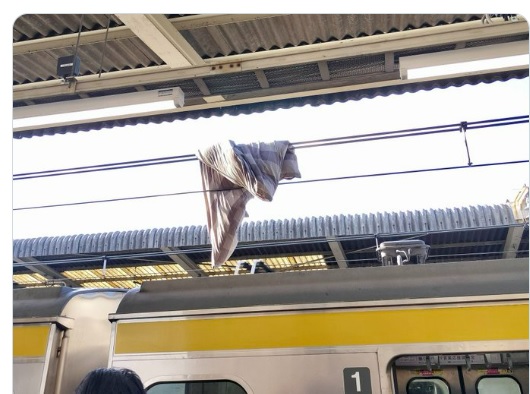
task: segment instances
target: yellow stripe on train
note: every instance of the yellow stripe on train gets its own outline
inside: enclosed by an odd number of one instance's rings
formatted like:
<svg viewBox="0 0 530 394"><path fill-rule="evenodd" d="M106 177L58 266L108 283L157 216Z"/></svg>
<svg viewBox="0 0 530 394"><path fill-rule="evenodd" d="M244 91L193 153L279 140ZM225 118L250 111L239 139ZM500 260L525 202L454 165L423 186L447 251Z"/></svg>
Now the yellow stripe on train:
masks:
<svg viewBox="0 0 530 394"><path fill-rule="evenodd" d="M410 309L375 311L346 311L211 318L196 318L176 320L133 322L118 322L115 354L140 353L177 352L295 347L363 345L376 344L499 340L528 339L528 304L514 304L512 305L449 307L426 309Z"/></svg>
<svg viewBox="0 0 530 394"><path fill-rule="evenodd" d="M50 325L41 325L27 326L13 326L13 357L41 357L45 356L49 334L50 329Z"/></svg>

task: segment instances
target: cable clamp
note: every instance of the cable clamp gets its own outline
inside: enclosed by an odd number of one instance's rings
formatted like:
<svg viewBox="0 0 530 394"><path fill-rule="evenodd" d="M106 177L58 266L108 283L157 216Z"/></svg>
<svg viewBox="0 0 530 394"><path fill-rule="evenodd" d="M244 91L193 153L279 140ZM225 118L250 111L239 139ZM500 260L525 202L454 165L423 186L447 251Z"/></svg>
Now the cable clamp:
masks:
<svg viewBox="0 0 530 394"><path fill-rule="evenodd" d="M471 163L469 148L467 140L466 131L467 131L468 123L465 121L464 121L460 123L460 132L463 132L464 136L464 139L466 150L468 161L468 166L472 166L472 161Z"/></svg>

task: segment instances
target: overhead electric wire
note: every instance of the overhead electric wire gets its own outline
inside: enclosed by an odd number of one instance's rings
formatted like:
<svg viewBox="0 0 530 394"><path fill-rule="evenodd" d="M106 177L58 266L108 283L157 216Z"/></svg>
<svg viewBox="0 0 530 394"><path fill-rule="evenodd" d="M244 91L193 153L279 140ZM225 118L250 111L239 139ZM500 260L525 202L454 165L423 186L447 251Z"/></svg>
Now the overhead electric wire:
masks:
<svg viewBox="0 0 530 394"><path fill-rule="evenodd" d="M460 131L464 123L467 125L467 129L476 129L509 125L525 123L529 123L529 116L527 115L513 117L478 121L472 122L462 122L454 124L443 125L409 129L394 131L365 134L343 137L339 137L294 143L293 146L297 149L308 147L319 147L347 143L371 141L398 138L420 136L458 131Z"/></svg>
<svg viewBox="0 0 530 394"><path fill-rule="evenodd" d="M529 115L518 116L505 118L492 119L488 120L477 121L471 122L467 122L468 127L467 128L468 130L471 129L485 128L505 125L520 124L529 122Z"/></svg>
<svg viewBox="0 0 530 394"><path fill-rule="evenodd" d="M376 173L324 178L317 178L306 180L284 182L280 182L279 185L309 183L327 181L332 181L373 177L393 175L401 175L428 172L452 170L505 165L528 163L530 160L517 160L515 161L500 162L477 164L421 169L399 171ZM164 197L211 192L220 192L228 189L222 190L201 190L181 192L157 194L140 196L127 197L108 199L84 201L69 203L54 204L14 208L13 211L49 208L103 203L152 198Z"/></svg>
<svg viewBox="0 0 530 394"><path fill-rule="evenodd" d="M89 166L74 167L70 168L26 173L14 174L13 176L13 180L19 180L55 176L67 175L91 172L110 170L122 169L140 167L154 165L176 163L198 160L194 154L188 154L187 155L173 156L142 160L128 161Z"/></svg>
<svg viewBox="0 0 530 394"><path fill-rule="evenodd" d="M373 133L300 142L291 144L297 149L312 147L318 147L348 143L371 141L393 138L398 138L466 130L517 124L528 123L529 115L518 116L469 122L409 129L394 131ZM17 174L13 175L14 180L83 173L88 172L130 168L153 165L184 162L198 160L196 156L192 154L173 156L142 160L129 161L46 171ZM385 172L300 180L292 180L288 182L280 182L278 185L310 183L374 177L393 175L401 175L428 172L506 165L528 163L529 160L510 161L476 164L470 162L466 165ZM148 195L96 200L22 207L12 209L15 211L84 205L91 204L164 197L212 192L219 192L225 190L196 190L189 191Z"/></svg>
<svg viewBox="0 0 530 394"><path fill-rule="evenodd" d="M452 124L407 129L392 131L363 134L315 140L295 142L291 145L296 149L319 147L349 143L362 142L409 137L422 136L426 135L460 131L464 123L466 124L467 130L528 123L530 119L528 115L469 122L463 122ZM195 154L187 154L185 155L173 156L141 160L119 162L88 166L14 174L12 180L20 180L56 176L77 174L100 171L123 169L155 165L179 163L198 160Z"/></svg>
<svg viewBox="0 0 530 394"><path fill-rule="evenodd" d="M456 166L442 167L431 168L410 170L386 172L367 174L325 178L294 181L279 184L294 184L309 183L325 181L332 181L349 179L353 179L373 177L393 175L401 175L419 173L451 170L464 169L475 167L486 167L504 165L528 163L530 160L518 160L514 161L499 162L478 164Z"/></svg>

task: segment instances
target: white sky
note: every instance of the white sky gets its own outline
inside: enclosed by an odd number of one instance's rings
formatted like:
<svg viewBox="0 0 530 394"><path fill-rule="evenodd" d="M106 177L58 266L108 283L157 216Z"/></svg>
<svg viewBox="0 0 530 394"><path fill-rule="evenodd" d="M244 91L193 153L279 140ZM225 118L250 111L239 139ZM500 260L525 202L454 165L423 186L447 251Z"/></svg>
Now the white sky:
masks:
<svg viewBox="0 0 530 394"><path fill-rule="evenodd" d="M144 125L17 140L13 140L13 173L20 173L189 154L195 154L200 146L227 139L240 143L285 139L294 142L369 133L527 115L529 107L529 87L527 79L422 92L313 107L296 108L249 115L215 117L206 119L179 121L157 125ZM508 199L513 199L524 183L528 184L528 163L515 165L312 183L297 185L280 185L272 202L253 200L248 205L249 221L343 214L370 213L504 203ZM14 239L198 225L207 223L202 193L77 206L15 211L13 215L13 235ZM467 157L463 133L454 132L439 135L301 149L296 151L303 180L439 167L467 165ZM202 190L198 161L184 163L17 181L13 183L13 208ZM467 131L472 164L529 159L528 124Z"/></svg>

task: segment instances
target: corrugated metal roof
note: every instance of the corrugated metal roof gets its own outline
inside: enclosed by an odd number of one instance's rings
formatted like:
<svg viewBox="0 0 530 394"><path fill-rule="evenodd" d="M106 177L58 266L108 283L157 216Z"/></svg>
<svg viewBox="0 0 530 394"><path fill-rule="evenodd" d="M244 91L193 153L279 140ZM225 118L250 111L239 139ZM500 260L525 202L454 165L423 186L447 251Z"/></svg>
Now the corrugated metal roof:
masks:
<svg viewBox="0 0 530 394"><path fill-rule="evenodd" d="M100 122L88 122L83 124L54 127L47 127L17 132L12 136L18 139L39 136L70 133L75 132L87 132L106 128L130 126L145 124L159 124L169 122L183 121L187 119L192 119L216 117L227 115L235 116L245 114L260 113L282 109L301 107L308 105L312 106L329 105L340 102L354 101L422 91L430 91L436 89L444 89L452 87L460 87L466 85L477 85L483 83L503 82L513 79L522 79L528 77L528 70L521 71L516 70L506 72L490 74L483 76L468 76L451 80L442 80L412 84L353 91L306 97L286 99L225 107L211 108L189 112L162 114L164 115L132 117Z"/></svg>
<svg viewBox="0 0 530 394"><path fill-rule="evenodd" d="M237 18L218 24L212 15L210 23L205 17L202 23L195 20L201 15L191 15L167 16L173 25L186 39L202 59L209 59L307 45L456 23L479 20L483 14L397 14L393 15L377 14L290 14L273 16L261 15ZM80 65L80 75L90 75L99 74L101 64L104 72L150 67L164 64L163 60L125 26L116 14L95 14L73 15L63 14L23 14L13 23L13 43L19 43L71 35L70 40L63 47L14 55L14 84L20 84L57 79L56 63L48 60L71 55L81 24L83 33L99 31L105 33L108 22L111 36L105 49L104 36L86 43L81 40L76 52L83 60Z"/></svg>
<svg viewBox="0 0 530 394"><path fill-rule="evenodd" d="M186 99L184 108L165 113L96 121L75 125L58 125L16 130L14 138L93 130L110 127L181 120L191 118L244 114L307 105L318 105L439 88L528 77L528 69L523 69L417 82L401 81L398 70L399 57L517 41L528 40L528 26L524 19L504 21L499 17L490 27L481 22L482 14L451 15L447 14L370 14L210 15L165 15L175 33L182 35L181 46L189 46L189 54L202 60L186 68L172 68L166 65L160 54L134 34L120 19L120 15L109 15L109 29L107 33L107 15L82 15L82 32L78 35L81 15L23 15L14 22L13 69L14 107L171 87L181 87ZM56 72L58 58L76 53L81 58L80 74L72 85L64 83Z"/></svg>
<svg viewBox="0 0 530 394"><path fill-rule="evenodd" d="M515 220L510 205L500 205L399 212L385 212L249 222L245 222L238 230L239 243L230 260L223 267L214 269L209 266L211 247L206 226L192 226L92 234L86 234L14 240L13 247L15 280L26 285L43 284L49 276L90 287L132 287L144 280L234 274L238 261L252 262L260 259L270 271L283 271L342 268L381 265L376 246L388 240L414 239L423 240L430 248L428 263L464 260L473 260L528 256L528 242L519 242L515 251L509 250L514 230L519 232L520 238L528 237L528 225ZM240 272L249 273L248 265Z"/></svg>
<svg viewBox="0 0 530 394"><path fill-rule="evenodd" d="M417 233L422 233L505 226L516 224L511 208L507 205L498 205L423 211L344 215L249 222L244 222L238 230L237 236L239 241L251 243L274 241L299 240L316 238ZM160 228L141 230L55 237L45 237L22 240L14 240L14 257L22 257L110 252L170 247L202 247L210 245L209 234L206 226L186 226L184 227Z"/></svg>

